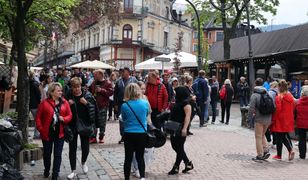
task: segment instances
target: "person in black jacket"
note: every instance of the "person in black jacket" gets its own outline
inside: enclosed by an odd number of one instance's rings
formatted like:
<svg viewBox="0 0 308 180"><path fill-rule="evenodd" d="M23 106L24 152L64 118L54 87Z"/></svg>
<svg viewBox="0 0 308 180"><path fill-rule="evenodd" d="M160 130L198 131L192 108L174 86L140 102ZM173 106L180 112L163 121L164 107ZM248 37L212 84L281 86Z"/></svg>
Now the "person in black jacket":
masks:
<svg viewBox="0 0 308 180"><path fill-rule="evenodd" d="M184 161L185 165L185 169L181 172L186 173L194 168L192 161L190 161L185 152L184 147L188 131L188 127L190 122L191 116L192 108L189 102L190 100L190 94L186 87L180 86L175 89L176 93L176 102L172 110L170 115L170 119L177 122L182 123L182 126L181 131L170 137L171 143L173 149L176 153L176 160L172 169L167 173L170 175L174 175L179 173L179 170L181 162Z"/></svg>
<svg viewBox="0 0 308 180"><path fill-rule="evenodd" d="M237 84L237 92L240 102L240 107L243 107L248 105L248 98L247 98L249 95L250 88L247 82L246 81L245 77L240 77L240 81Z"/></svg>
<svg viewBox="0 0 308 180"><path fill-rule="evenodd" d="M209 84L211 88L211 92L210 96L211 102L210 102L212 109L212 124L215 124L216 117L216 113L217 105L219 98L219 84L215 76L212 76L211 80L210 78L209 80Z"/></svg>
<svg viewBox="0 0 308 180"><path fill-rule="evenodd" d="M223 85L221 90L220 91L221 104L222 118L220 122L223 123L224 123L225 111L226 113L226 120L225 124L227 125L229 124L230 114L230 110L232 102L234 95L234 91L230 80L228 79L227 78L224 82L224 85ZM223 96L223 98L221 94L225 94ZM223 92L225 93L222 93Z"/></svg>
<svg viewBox="0 0 308 180"><path fill-rule="evenodd" d="M30 111L34 119L35 119L37 111L37 109L41 101L41 93L39 87L39 82L37 82L34 78L34 73L30 71L29 75L30 81L29 79L30 91L30 103L29 105ZM34 134L33 138L35 139L39 139L40 138L40 134L35 125L34 128Z"/></svg>
<svg viewBox="0 0 308 180"><path fill-rule="evenodd" d="M71 123L69 125L74 133L74 138L69 144L69 156L72 173L68 175L68 179L72 179L76 177L76 163L77 155L76 157L78 135L77 128L77 121L83 121L87 126L91 126L95 123L96 115L96 103L95 99L89 91L83 91L81 87L82 83L82 79L75 77L70 80L71 86L71 91L67 94L67 98L70 104L73 116ZM87 167L86 162L89 152L89 138L90 134L88 135L82 134L78 134L80 135L82 155L81 160L82 168L84 173L88 173L88 165Z"/></svg>

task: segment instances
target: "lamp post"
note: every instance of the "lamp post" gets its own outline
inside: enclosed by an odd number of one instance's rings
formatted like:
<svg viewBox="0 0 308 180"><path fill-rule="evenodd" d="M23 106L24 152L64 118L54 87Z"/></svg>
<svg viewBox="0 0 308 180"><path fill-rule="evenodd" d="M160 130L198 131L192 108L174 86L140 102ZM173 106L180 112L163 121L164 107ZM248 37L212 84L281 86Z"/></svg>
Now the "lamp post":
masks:
<svg viewBox="0 0 308 180"><path fill-rule="evenodd" d="M202 63L201 48L200 43L201 45L201 39L200 24L200 20L199 15L197 11L195 5L194 7L193 3L188 0L184 0L187 2L191 5L195 13L197 18L198 34L198 52L197 61L198 67L198 71L202 69ZM177 17L176 18L172 12L173 8L173 6L176 0L169 0L172 1L170 8L170 13L174 21L178 22L180 25L182 22L182 20L178 20Z"/></svg>
<svg viewBox="0 0 308 180"><path fill-rule="evenodd" d="M248 39L249 55L249 82L251 87L253 87L255 82L255 72L253 58L253 54L251 40L250 24L249 7L250 3L249 0L248 1L246 4L247 23L248 29ZM253 88L250 89L253 90Z"/></svg>

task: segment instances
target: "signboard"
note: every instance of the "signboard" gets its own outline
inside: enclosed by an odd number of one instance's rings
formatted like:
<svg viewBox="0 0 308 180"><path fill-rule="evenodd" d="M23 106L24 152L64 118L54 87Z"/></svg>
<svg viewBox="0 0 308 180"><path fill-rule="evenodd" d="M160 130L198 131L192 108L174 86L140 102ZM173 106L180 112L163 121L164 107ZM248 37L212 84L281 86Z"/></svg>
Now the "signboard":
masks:
<svg viewBox="0 0 308 180"><path fill-rule="evenodd" d="M156 56L155 61L165 62L169 62L172 60L169 58L157 57Z"/></svg>

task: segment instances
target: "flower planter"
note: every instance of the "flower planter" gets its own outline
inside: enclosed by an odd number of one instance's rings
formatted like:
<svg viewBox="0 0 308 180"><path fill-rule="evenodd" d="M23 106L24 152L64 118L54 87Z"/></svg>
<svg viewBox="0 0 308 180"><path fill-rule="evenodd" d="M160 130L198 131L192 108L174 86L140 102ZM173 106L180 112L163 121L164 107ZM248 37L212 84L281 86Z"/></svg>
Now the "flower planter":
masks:
<svg viewBox="0 0 308 180"><path fill-rule="evenodd" d="M22 150L21 152L16 155L15 164L15 165L18 170L22 170L24 165L24 163L29 163L33 160L36 161L42 159L43 155L43 149L40 147L32 149L29 150L27 149Z"/></svg>

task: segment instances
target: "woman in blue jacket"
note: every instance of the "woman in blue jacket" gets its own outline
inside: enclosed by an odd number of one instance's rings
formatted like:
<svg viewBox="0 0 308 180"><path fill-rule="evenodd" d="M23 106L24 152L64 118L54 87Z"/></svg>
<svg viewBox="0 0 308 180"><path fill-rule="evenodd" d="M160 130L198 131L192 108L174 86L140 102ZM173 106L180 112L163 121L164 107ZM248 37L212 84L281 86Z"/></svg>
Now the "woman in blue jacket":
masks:
<svg viewBox="0 0 308 180"><path fill-rule="evenodd" d="M128 180L130 176L131 166L132 161L134 152L135 152L137 162L141 180L145 178L145 171L144 152L146 144L147 134L146 135L147 125L147 117L150 112L147 100L142 99L142 93L140 87L135 83L131 83L125 88L124 95L125 102L121 108L121 113L124 125L124 143L125 153L124 170L125 180Z"/></svg>

